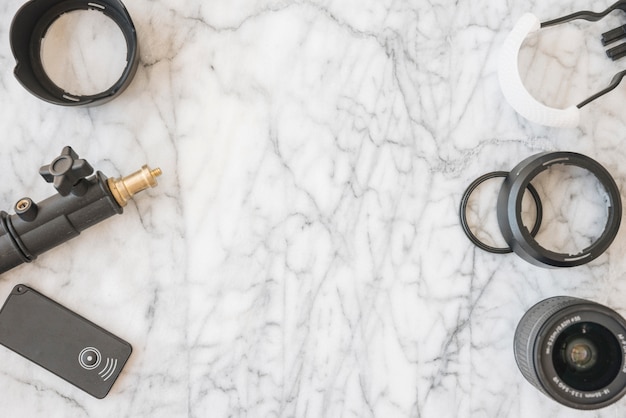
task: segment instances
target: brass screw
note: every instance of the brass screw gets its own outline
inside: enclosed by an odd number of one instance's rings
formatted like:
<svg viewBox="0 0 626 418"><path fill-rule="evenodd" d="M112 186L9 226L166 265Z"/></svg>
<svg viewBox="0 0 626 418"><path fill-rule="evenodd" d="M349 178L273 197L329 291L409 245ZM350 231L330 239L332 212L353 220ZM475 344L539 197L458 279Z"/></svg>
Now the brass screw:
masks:
<svg viewBox="0 0 626 418"><path fill-rule="evenodd" d="M110 190L118 204L122 207L126 206L128 201L136 194L148 188L151 188L157 186L156 178L162 174L161 168L151 169L145 164L141 169L127 176L120 178L108 178L107 183Z"/></svg>

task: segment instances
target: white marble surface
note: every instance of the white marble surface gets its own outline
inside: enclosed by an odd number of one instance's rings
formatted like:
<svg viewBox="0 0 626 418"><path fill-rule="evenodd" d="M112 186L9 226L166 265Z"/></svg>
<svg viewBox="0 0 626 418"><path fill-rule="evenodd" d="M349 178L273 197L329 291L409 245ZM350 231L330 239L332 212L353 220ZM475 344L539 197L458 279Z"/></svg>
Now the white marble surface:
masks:
<svg viewBox="0 0 626 418"><path fill-rule="evenodd" d="M0 201L6 211L24 194L40 201L54 191L36 173L68 144L107 176L126 174L146 163L163 168L159 187L139 196L123 214L95 226L76 239L0 276L1 301L14 285L25 282L130 342L135 352L107 398L99 401L6 349L0 348L0 415L8 417L450 417L623 416L626 400L590 415L557 405L528 384L517 370L512 351L513 330L525 310L546 297L563 294L593 299L626 314L626 233L622 229L608 252L590 264L573 269L551 270L534 267L514 255L498 256L477 249L462 235L457 210L463 189L486 171L510 169L525 157L544 150L578 151L598 160L612 173L621 189L626 190L624 133L626 85L584 109L579 129L549 129L522 120L503 100L495 73L499 46L518 17L528 10L545 20L590 6L584 1L319 0L303 1L251 0L126 1L140 37L141 61L134 81L122 96L98 108L76 109L53 106L32 97L14 79L8 27L22 1L5 0L0 7L0 129L2 133ZM604 86L623 63L608 63L596 37L588 35L588 25L574 25L555 36L553 30L529 41L520 58L529 88L550 105L571 105ZM563 240L568 228L548 236ZM566 197L575 200L583 191L579 187ZM612 29L617 19L593 28ZM599 10L611 3L603 0L592 5Z"/></svg>

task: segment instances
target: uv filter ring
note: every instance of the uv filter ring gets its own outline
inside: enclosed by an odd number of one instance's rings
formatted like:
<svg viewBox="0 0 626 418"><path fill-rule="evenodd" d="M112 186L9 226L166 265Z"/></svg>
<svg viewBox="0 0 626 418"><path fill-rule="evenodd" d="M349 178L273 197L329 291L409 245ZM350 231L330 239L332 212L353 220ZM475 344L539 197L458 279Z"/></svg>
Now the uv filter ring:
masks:
<svg viewBox="0 0 626 418"><path fill-rule="evenodd" d="M479 177L470 184L465 191L461 199L459 215L462 228L465 234L472 243L483 250L491 253L500 254L506 254L514 252L511 247L495 247L487 244L482 241L472 232L467 219L467 208L469 200L472 194L482 183L495 178L506 178L510 172L502 171L494 171L485 174ZM541 226L543 211L540 197L537 191L532 184L528 183L526 188L530 192L536 207L536 217L534 225L529 234L534 237L537 234Z"/></svg>

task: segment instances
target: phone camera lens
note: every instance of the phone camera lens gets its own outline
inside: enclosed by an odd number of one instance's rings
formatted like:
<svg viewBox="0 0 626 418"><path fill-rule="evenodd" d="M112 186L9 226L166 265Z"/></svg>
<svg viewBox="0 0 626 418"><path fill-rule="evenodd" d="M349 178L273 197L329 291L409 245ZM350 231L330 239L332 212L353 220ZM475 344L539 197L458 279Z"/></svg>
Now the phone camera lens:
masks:
<svg viewBox="0 0 626 418"><path fill-rule="evenodd" d="M626 349L626 321L616 312L602 305L585 300L567 297L554 297L543 301L534 306L523 316L515 332L515 356L519 369L527 380L541 391L558 402L576 409L596 409L614 403L626 393L626 364L624 356Z"/></svg>

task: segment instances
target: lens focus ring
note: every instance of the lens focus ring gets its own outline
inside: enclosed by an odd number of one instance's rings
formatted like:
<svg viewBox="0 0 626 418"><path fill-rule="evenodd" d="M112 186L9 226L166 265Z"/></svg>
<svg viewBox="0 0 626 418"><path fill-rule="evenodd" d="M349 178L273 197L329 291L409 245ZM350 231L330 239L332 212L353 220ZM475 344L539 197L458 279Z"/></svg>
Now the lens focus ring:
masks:
<svg viewBox="0 0 626 418"><path fill-rule="evenodd" d="M520 321L515 332L514 343L514 354L518 367L525 378L538 389L547 394L537 377L537 373L533 356L535 342L542 326L549 318L564 308L584 301L576 298L562 296L547 299L540 302L527 311Z"/></svg>

